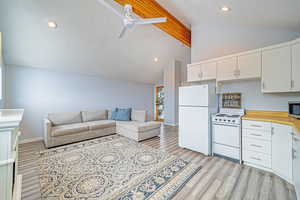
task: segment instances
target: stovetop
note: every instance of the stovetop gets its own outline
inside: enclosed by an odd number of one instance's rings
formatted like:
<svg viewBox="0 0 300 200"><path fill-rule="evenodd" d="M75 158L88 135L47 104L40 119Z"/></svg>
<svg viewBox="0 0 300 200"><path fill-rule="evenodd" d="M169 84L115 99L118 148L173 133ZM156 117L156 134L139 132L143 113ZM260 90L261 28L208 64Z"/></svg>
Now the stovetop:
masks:
<svg viewBox="0 0 300 200"><path fill-rule="evenodd" d="M244 109L220 109L220 112L214 115L213 114L212 120L213 124L229 125L233 125L238 126L241 124L241 118L244 114Z"/></svg>

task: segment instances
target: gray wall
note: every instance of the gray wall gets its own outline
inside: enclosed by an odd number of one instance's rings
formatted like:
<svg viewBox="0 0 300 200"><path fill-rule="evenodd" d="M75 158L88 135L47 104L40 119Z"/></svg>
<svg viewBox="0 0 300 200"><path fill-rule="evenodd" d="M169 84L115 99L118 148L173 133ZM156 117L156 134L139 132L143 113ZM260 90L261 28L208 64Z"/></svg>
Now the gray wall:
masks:
<svg viewBox="0 0 300 200"><path fill-rule="evenodd" d="M300 33L290 32L284 30L272 29L268 29L260 28L262 29L231 27L230 26L224 27L220 26L216 27L208 27L193 25L192 28L192 62L213 58L239 52L258 48L291 40L300 37ZM292 100L300 100L300 93L263 94L261 92L260 80L249 80L245 81L225 82L222 87L221 92L241 92L243 97L242 101L243 107L247 109L270 110L287 111L287 101Z"/></svg>
<svg viewBox="0 0 300 200"><path fill-rule="evenodd" d="M179 61L174 60L170 65L165 68L164 72L164 76L165 96L165 105L164 110L165 124L170 125L177 125L178 123L178 89L179 85L181 82L181 76L182 70L181 72L182 67L182 63Z"/></svg>
<svg viewBox="0 0 300 200"><path fill-rule="evenodd" d="M288 106L287 101L300 101L300 93L289 93L267 94L263 94L261 91L261 84L260 80L244 80L246 81L228 82L224 83L221 87L221 93L234 92L242 92L242 106L247 109L252 110L263 110L284 111L288 111ZM220 97L220 105L221 103L221 95Z"/></svg>
<svg viewBox="0 0 300 200"><path fill-rule="evenodd" d="M131 107L137 109L144 109L151 110L151 100L152 96L151 91L153 85L145 84L140 84L122 81L106 80L96 76L90 76L73 73L65 73L24 67L8 66L6 72L7 108L24 108L25 112L23 124L23 132L22 139L38 137L42 137L43 133L43 119L47 112L63 112L100 109L119 107Z"/></svg>

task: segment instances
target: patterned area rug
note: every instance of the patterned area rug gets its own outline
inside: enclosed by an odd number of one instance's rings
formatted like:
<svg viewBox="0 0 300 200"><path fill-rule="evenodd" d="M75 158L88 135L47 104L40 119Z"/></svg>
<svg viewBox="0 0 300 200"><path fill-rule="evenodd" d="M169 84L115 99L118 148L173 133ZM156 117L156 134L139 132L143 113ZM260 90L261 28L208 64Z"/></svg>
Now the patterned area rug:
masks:
<svg viewBox="0 0 300 200"><path fill-rule="evenodd" d="M39 161L40 169L40 177L42 200L114 200L164 200L171 199L200 168L188 162L159 150L155 149L118 135L114 135L106 137L61 147L40 152L40 157Z"/></svg>

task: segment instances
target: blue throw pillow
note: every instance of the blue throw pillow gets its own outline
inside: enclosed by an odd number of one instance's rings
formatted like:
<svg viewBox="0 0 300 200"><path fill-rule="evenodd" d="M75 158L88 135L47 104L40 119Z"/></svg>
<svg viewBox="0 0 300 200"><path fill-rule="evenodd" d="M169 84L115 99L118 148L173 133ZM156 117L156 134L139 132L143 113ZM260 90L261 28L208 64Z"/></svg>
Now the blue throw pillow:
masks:
<svg viewBox="0 0 300 200"><path fill-rule="evenodd" d="M131 119L131 110L133 109L129 108L123 109L118 108L115 120L120 121L130 121Z"/></svg>
<svg viewBox="0 0 300 200"><path fill-rule="evenodd" d="M114 108L116 109L112 111L111 118L109 119L113 120L116 120L118 109L119 108Z"/></svg>

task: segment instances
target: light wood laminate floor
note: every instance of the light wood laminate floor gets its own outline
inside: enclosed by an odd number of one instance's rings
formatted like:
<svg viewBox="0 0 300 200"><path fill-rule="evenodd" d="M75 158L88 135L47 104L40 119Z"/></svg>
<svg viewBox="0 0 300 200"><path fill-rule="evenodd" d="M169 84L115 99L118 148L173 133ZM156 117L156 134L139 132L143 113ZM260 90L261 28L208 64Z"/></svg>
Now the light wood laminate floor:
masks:
<svg viewBox="0 0 300 200"><path fill-rule="evenodd" d="M171 127L167 127L161 136L144 141L143 143L154 148L158 148L171 154L176 155L195 163L204 166L182 189L174 198L176 200L181 200L185 199L190 200L198 199L205 200L215 199L224 200L230 199L237 200L296 200L296 195L293 186L277 176L257 169L235 163L216 157L207 157L202 154L178 147L178 132L176 128ZM37 152L45 149L43 142L39 141L20 145L19 152L19 173L23 175L22 196L22 200L40 200L39 172L37 162Z"/></svg>

